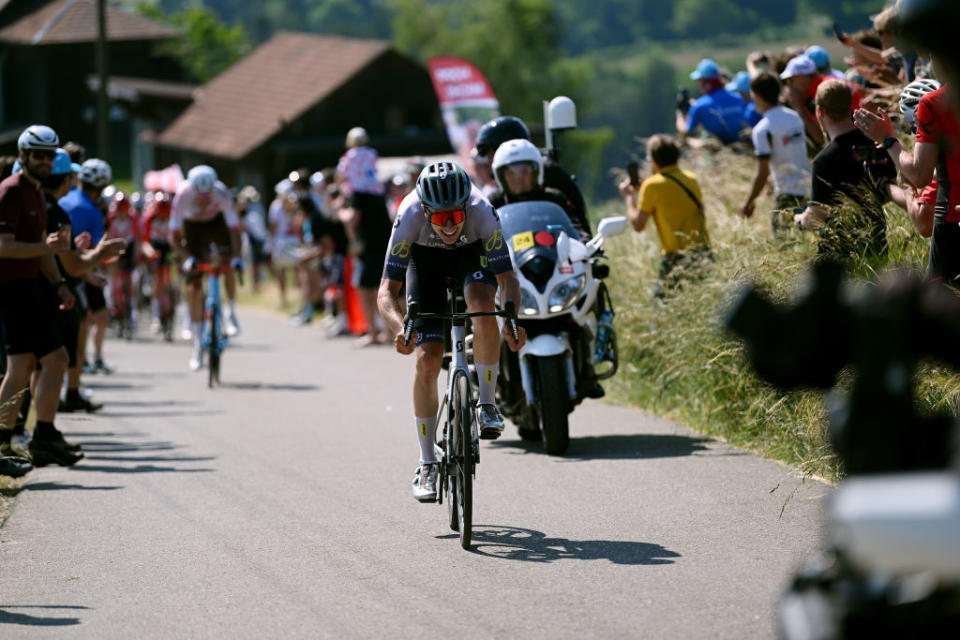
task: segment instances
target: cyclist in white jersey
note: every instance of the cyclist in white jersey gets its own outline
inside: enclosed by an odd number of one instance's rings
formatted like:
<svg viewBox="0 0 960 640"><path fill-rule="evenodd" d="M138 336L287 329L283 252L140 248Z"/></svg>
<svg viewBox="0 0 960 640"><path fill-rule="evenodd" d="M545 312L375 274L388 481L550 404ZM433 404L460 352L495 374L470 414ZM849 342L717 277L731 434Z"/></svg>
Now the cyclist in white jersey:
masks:
<svg viewBox="0 0 960 640"><path fill-rule="evenodd" d="M459 165L451 162L439 162L427 166L420 174L415 191L407 195L400 204L388 246L378 297L379 309L395 337L395 350L404 355L417 351L413 399L421 459L413 483L413 496L420 502L436 501L437 462L434 451L438 402L437 381L444 353L443 321L424 320L406 345L399 295L405 282L407 302L418 302L423 312L445 312L446 278L451 275L463 284L464 298L470 312L494 311L496 289L499 284L502 302L512 301L519 307L520 290L496 211ZM497 321L493 316L473 318L473 353L479 381L479 398L475 414L482 439L496 439L503 430L503 420L494 402L500 346ZM501 333L513 351L519 350L525 342L525 332L519 327L519 341L514 341L506 322Z"/></svg>
<svg viewBox="0 0 960 640"><path fill-rule="evenodd" d="M169 226L174 250L182 261L184 271L188 276L187 300L191 317L194 351L190 361L190 368L197 371L202 365L201 325L203 309L203 279L197 271L197 264L209 261L210 244L214 245L222 263L229 258L232 271L242 271L243 263L240 254L240 227L229 189L218 179L214 168L200 164L190 170L186 181L181 184L174 198ZM228 303L224 317L225 332L229 336L237 335L239 331L235 307L236 283L231 270L224 274Z"/></svg>

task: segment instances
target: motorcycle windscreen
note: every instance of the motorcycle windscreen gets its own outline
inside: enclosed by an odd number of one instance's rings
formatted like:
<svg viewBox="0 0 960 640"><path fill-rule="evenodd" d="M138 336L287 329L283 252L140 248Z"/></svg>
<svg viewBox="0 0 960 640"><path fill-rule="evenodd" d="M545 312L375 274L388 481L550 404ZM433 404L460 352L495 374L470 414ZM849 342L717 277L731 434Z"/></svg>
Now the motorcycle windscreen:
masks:
<svg viewBox="0 0 960 640"><path fill-rule="evenodd" d="M557 258L556 239L561 230L572 238L579 239L580 235L575 229L567 215L561 207L551 202L541 201L530 201L505 205L498 210L505 237L513 250L515 267L542 293L553 274Z"/></svg>

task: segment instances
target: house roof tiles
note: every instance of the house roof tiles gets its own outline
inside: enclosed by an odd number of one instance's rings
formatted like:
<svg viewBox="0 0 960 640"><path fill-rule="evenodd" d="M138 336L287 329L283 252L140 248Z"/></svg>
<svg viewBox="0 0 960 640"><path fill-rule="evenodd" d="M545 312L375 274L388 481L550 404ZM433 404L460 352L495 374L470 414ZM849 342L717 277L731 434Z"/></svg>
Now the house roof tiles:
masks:
<svg viewBox="0 0 960 640"><path fill-rule="evenodd" d="M389 43L383 41L279 31L268 41L197 91L194 104L159 135L156 142L161 146L192 150L217 157L239 159L251 152L338 88L374 60L390 49Z"/></svg>
<svg viewBox="0 0 960 640"><path fill-rule="evenodd" d="M96 41L98 33L96 0L54 0L46 3L38 3L39 8L0 27L0 42L31 45L82 43ZM174 38L180 35L175 28L135 14L107 3L107 36L110 41L153 40ZM8 2L0 6L0 10L11 12L19 8L16 2Z"/></svg>

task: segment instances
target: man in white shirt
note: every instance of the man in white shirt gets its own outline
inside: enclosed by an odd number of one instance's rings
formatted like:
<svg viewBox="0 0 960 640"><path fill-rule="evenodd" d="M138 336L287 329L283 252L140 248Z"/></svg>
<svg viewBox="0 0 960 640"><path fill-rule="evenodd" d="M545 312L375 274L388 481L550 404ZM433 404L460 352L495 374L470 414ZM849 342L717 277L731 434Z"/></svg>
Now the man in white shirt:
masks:
<svg viewBox="0 0 960 640"><path fill-rule="evenodd" d="M795 111L779 105L780 83L774 74L762 71L750 83L751 94L757 109L764 116L751 132L757 160L757 166L751 190L739 211L745 217L753 216L754 202L765 187L768 177L772 173L775 186L775 204L771 216L771 227L777 235L790 225L794 208L804 206L809 198L811 187L811 172L806 150L804 123Z"/></svg>

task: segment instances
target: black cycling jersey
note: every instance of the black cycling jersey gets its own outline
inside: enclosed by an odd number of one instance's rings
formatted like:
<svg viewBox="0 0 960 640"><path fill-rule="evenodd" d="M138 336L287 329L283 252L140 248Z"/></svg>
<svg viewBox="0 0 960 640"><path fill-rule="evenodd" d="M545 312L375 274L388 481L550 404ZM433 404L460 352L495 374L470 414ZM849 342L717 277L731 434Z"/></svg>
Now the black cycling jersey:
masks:
<svg viewBox="0 0 960 640"><path fill-rule="evenodd" d="M569 207L564 207L577 229L588 238L593 235L588 221L585 201L575 181L557 162L548 156L544 158L544 187L556 189L564 194L569 203Z"/></svg>

